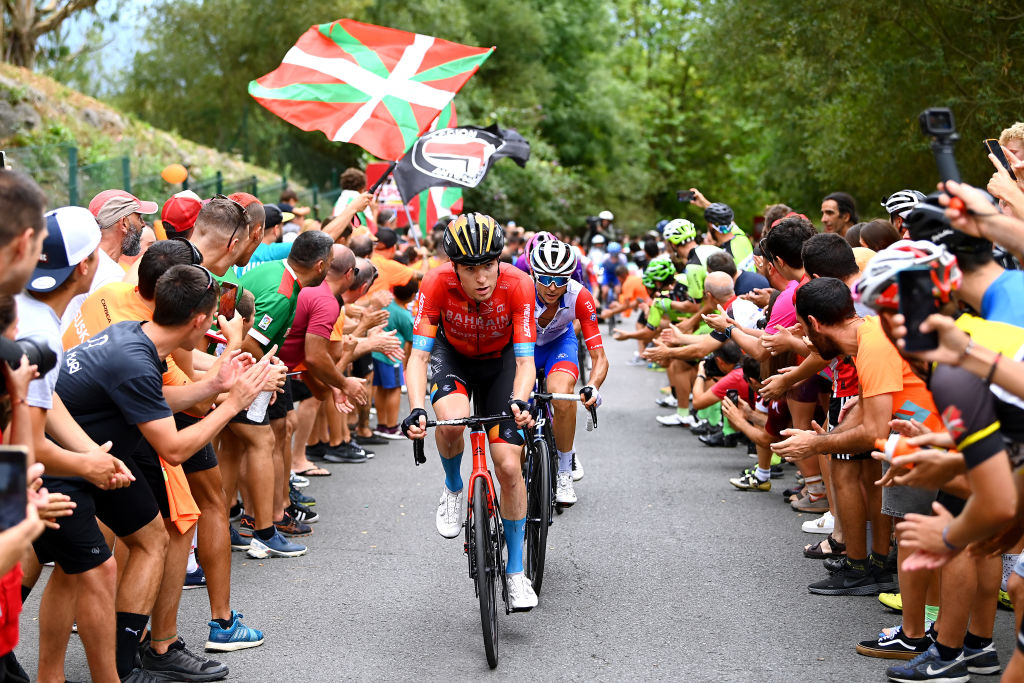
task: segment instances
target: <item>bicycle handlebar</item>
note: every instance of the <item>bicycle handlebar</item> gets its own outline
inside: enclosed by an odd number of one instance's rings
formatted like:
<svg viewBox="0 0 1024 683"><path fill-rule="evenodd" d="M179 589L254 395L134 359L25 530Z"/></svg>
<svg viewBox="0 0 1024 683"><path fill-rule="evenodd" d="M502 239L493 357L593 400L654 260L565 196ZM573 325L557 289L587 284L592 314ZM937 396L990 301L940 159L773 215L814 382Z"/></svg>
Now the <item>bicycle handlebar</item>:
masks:
<svg viewBox="0 0 1024 683"><path fill-rule="evenodd" d="M552 393L548 392L535 392L531 392L531 397L543 401L547 402L555 400L578 401L582 403L583 400L579 394ZM587 432L593 431L597 426L597 419L596 406L586 406L589 413L586 428Z"/></svg>
<svg viewBox="0 0 1024 683"><path fill-rule="evenodd" d="M474 417L470 417L447 420L427 420L424 427L425 429L438 426L483 426L489 423L493 423L508 419L511 416L505 415L495 415L497 416ZM426 462L424 450L424 439L413 439L414 461L417 466Z"/></svg>

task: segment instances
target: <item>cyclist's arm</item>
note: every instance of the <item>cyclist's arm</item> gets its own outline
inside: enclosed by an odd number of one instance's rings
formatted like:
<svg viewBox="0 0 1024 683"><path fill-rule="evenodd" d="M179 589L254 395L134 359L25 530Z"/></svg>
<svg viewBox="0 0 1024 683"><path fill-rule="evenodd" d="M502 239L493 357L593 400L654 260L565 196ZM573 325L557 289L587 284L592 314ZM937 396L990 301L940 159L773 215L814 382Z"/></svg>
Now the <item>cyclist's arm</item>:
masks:
<svg viewBox="0 0 1024 683"><path fill-rule="evenodd" d="M579 323L581 336L590 354L592 362L592 368L589 384L599 389L607 375L609 364L604 348L596 313L596 304L589 292L583 290L577 295L575 312L577 322Z"/></svg>
<svg viewBox="0 0 1024 683"><path fill-rule="evenodd" d="M418 408L424 408L427 382L427 369L430 352L415 347L415 343L410 355L406 369L406 381L410 410Z"/></svg>
<svg viewBox="0 0 1024 683"><path fill-rule="evenodd" d="M528 356L516 356L516 372L513 387L513 398L525 401L528 401L536 381L536 367L532 353Z"/></svg>
<svg viewBox="0 0 1024 683"><path fill-rule="evenodd" d="M592 363L591 375L588 383L598 389L602 386L603 382L606 378L609 367L609 362L603 346L589 350Z"/></svg>

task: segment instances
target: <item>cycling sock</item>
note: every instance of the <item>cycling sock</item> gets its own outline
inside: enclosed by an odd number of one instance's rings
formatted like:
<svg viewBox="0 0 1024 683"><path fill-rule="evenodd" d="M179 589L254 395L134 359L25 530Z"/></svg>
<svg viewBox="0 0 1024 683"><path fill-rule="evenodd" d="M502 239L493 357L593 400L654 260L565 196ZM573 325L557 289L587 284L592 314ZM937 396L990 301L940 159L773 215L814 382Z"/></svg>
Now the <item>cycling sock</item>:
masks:
<svg viewBox="0 0 1024 683"><path fill-rule="evenodd" d="M460 470L462 457L462 451L450 458L441 457L441 462L446 475L445 484L449 491L453 492L460 492L463 488L463 481Z"/></svg>
<svg viewBox="0 0 1024 683"><path fill-rule="evenodd" d="M255 537L262 541L269 541L274 535L276 530L273 524L271 526L265 529L258 529L253 532Z"/></svg>
<svg viewBox="0 0 1024 683"><path fill-rule="evenodd" d="M951 647L943 645L936 640L935 645L940 655L940 658L944 661L950 661L958 658L962 652L962 647Z"/></svg>
<svg viewBox="0 0 1024 683"><path fill-rule="evenodd" d="M137 653L143 632L149 619L147 615L125 612L116 612L116 663L118 675L123 678L130 674L135 664L135 657Z"/></svg>
<svg viewBox="0 0 1024 683"><path fill-rule="evenodd" d="M993 641L991 637L985 638L976 635L967 630L964 640L964 646L975 650L982 649L991 645Z"/></svg>
<svg viewBox="0 0 1024 683"><path fill-rule="evenodd" d="M757 466L756 471L756 477L760 482L769 481L771 473L770 469L763 469Z"/></svg>
<svg viewBox="0 0 1024 683"><path fill-rule="evenodd" d="M573 450L566 452L558 451L558 458L559 462L558 469L559 472L570 472L572 468L572 460L575 451Z"/></svg>
<svg viewBox="0 0 1024 683"><path fill-rule="evenodd" d="M681 418L689 418L690 414L689 408L677 407L676 412L677 410L677 415Z"/></svg>
<svg viewBox="0 0 1024 683"><path fill-rule="evenodd" d="M526 519L524 518L517 520L502 519L508 554L508 559L506 565L506 573L510 574L521 573L524 571L522 560L523 553L522 552L524 540Z"/></svg>

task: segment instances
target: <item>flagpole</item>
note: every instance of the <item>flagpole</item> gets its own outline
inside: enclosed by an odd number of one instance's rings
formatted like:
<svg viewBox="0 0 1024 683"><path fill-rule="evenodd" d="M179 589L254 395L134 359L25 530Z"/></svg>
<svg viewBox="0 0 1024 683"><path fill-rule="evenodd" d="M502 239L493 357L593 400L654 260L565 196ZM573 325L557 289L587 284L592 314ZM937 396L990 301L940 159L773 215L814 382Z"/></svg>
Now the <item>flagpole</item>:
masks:
<svg viewBox="0 0 1024 683"><path fill-rule="evenodd" d="M407 221L409 227L408 232L412 234L414 240L417 248L421 246L419 236L419 226L414 224L411 217L408 206L403 197L403 208ZM424 209L421 206L421 211Z"/></svg>

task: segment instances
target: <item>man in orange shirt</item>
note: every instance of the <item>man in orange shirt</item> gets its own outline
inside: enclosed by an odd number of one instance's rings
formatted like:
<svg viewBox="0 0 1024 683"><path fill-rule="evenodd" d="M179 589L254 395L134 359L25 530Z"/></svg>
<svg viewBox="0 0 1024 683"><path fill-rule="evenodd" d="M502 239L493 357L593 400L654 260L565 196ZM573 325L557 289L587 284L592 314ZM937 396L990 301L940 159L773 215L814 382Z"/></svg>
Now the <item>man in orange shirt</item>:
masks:
<svg viewBox="0 0 1024 683"><path fill-rule="evenodd" d="M844 421L829 433L789 429L782 432L786 439L771 446L783 458L797 460L823 453L857 453L873 450L875 441L889 437L891 420L918 420L930 431L944 430L930 392L885 334L878 316L857 316L849 286L836 278L817 278L798 288L795 299L798 318L818 352L827 361L843 355L852 357L857 370L860 388L859 399ZM923 652L927 648L924 625L925 592L931 577L931 572L900 572L898 585L886 566L887 542L884 554L876 544L869 558L848 556L839 571L830 578L808 586L811 593L827 595L870 595L899 588L902 594L904 621L898 638ZM884 488L879 497L876 485L868 494L869 506L866 517L877 521L872 530L873 539L888 539L892 525L880 522L889 517L902 517L909 513L930 514L936 492L897 486ZM872 656L892 656L885 653L890 637L875 642L864 641L857 651ZM874 505L880 505L882 516L877 515Z"/></svg>

